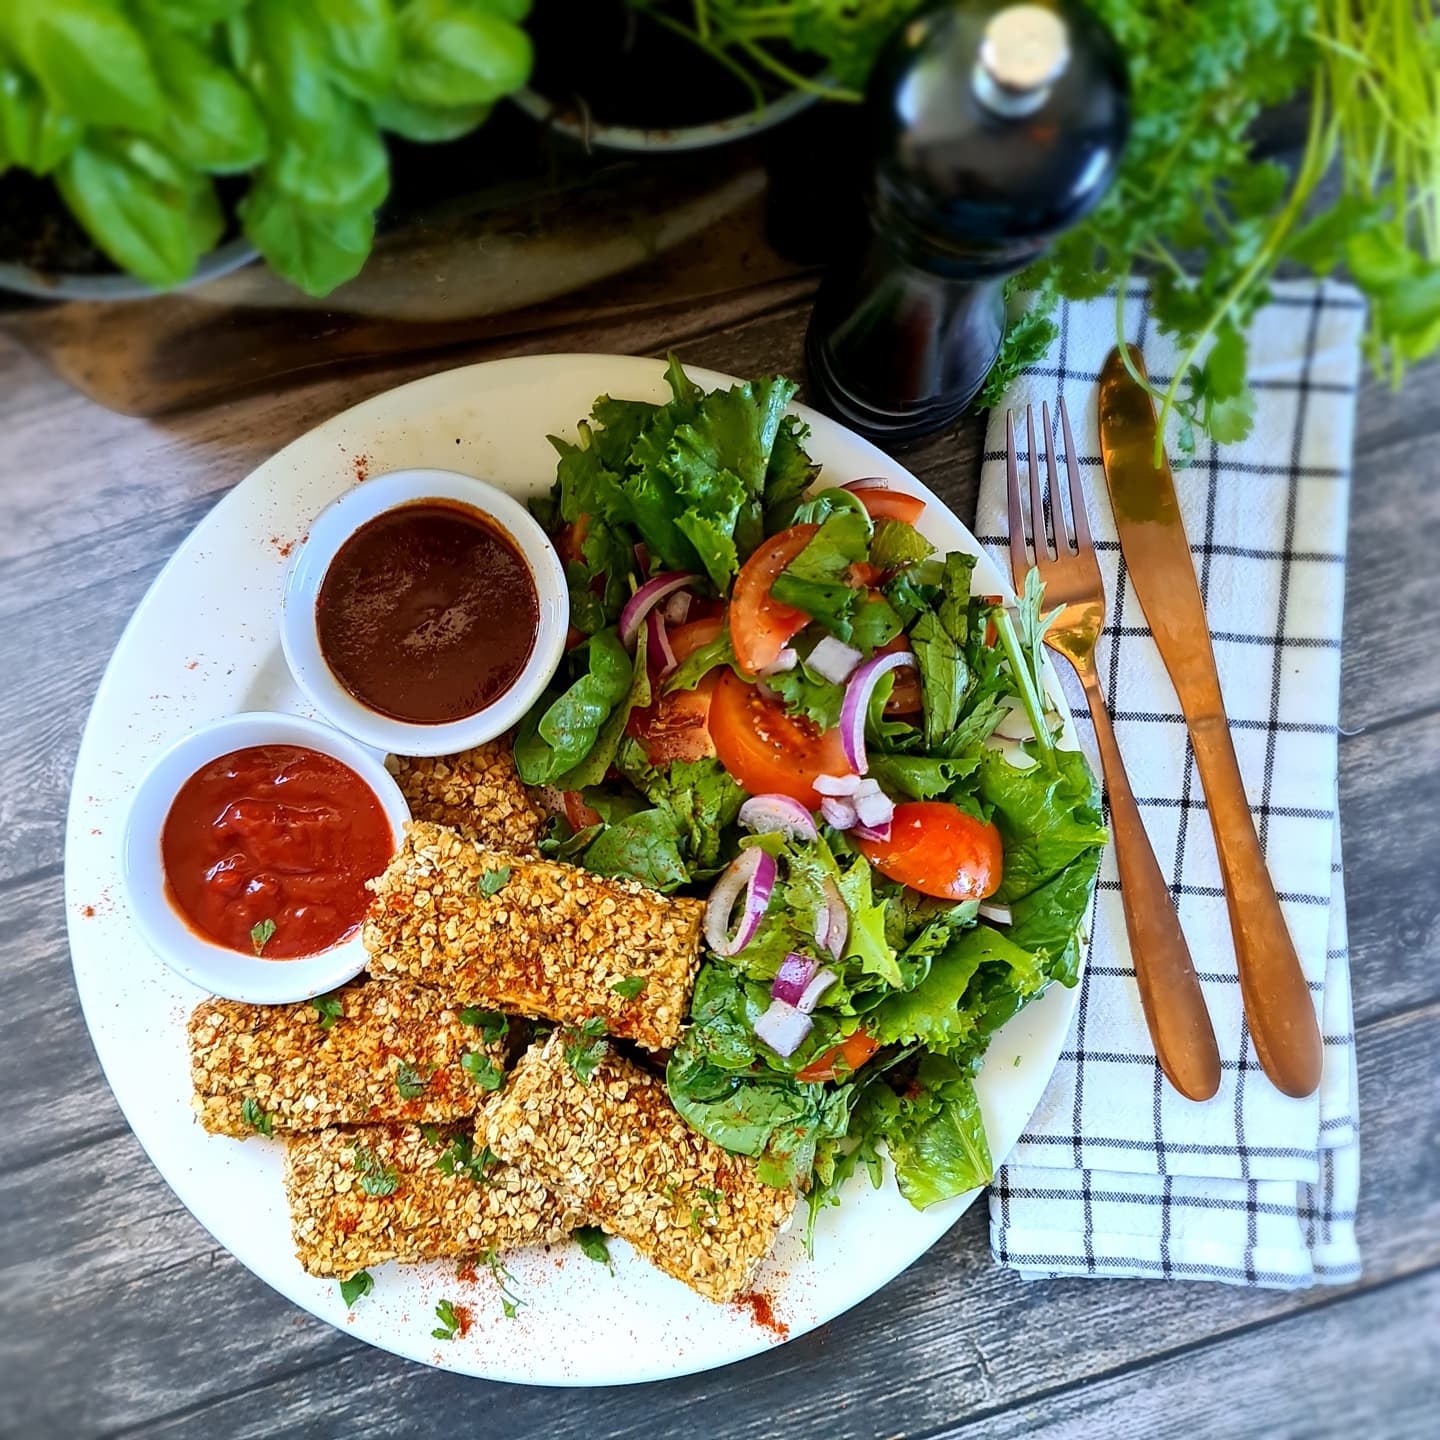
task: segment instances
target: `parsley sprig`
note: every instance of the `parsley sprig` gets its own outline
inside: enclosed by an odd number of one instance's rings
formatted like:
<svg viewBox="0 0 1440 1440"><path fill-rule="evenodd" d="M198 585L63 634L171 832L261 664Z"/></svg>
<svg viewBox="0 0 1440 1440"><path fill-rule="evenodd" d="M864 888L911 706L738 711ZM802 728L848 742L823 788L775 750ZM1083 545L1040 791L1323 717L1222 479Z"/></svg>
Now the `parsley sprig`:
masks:
<svg viewBox="0 0 1440 1440"><path fill-rule="evenodd" d="M434 1313L441 1323L431 1333L433 1338L453 1342L460 1328L460 1319L452 1302L447 1299L441 1299L436 1305Z"/></svg>
<svg viewBox="0 0 1440 1440"><path fill-rule="evenodd" d="M504 1083L504 1070L489 1056L476 1052L467 1052L461 1059L461 1066L475 1083L484 1091L492 1092L500 1089Z"/></svg>
<svg viewBox="0 0 1440 1440"><path fill-rule="evenodd" d="M394 1193L399 1187L399 1176L396 1167L385 1165L371 1149L361 1144L356 1144L351 1162L358 1175L361 1189L368 1195L375 1197L385 1197Z"/></svg>
<svg viewBox="0 0 1440 1440"><path fill-rule="evenodd" d="M604 1020L600 1017L592 1017L577 1026L567 1026L562 1030L564 1058L578 1078L587 1084L606 1053Z"/></svg>
<svg viewBox="0 0 1440 1440"><path fill-rule="evenodd" d="M242 1102L241 1114L242 1122L255 1132L267 1137L273 1136L272 1117L262 1109L258 1102L252 1097L248 1097Z"/></svg>
<svg viewBox="0 0 1440 1440"><path fill-rule="evenodd" d="M477 1184L491 1184L490 1170L499 1163L499 1157L487 1146L483 1146L477 1154L471 1137L462 1133L455 1136L445 1151L434 1163L434 1168L447 1175L466 1178Z"/></svg>
<svg viewBox="0 0 1440 1440"><path fill-rule="evenodd" d="M348 1308L353 1308L358 1299L370 1294L374 1287L373 1278L367 1270L360 1270L347 1279L341 1281L339 1286L342 1299Z"/></svg>

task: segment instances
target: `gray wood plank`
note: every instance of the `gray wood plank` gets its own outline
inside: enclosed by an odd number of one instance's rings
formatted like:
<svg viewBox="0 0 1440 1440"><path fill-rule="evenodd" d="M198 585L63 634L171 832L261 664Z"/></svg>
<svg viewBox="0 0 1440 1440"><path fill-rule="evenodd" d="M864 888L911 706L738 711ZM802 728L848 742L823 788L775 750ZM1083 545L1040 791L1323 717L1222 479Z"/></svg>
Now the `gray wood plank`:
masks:
<svg viewBox="0 0 1440 1440"><path fill-rule="evenodd" d="M648 1387L574 1394L465 1381L372 1351L300 1314L213 1246L125 1138L0 1180L0 1214L15 1214L14 1233L0 1236L0 1289L15 1312L35 1317L25 1332L0 1341L0 1370L25 1375L30 1434L97 1433L234 1436L408 1433L430 1415L467 1430L502 1421L509 1436L585 1440L646 1435L661 1412L674 1432L724 1433L728 1440L769 1440L782 1410L787 1432L860 1440L877 1435L924 1435L974 1412L1021 1406L1061 1385L1136 1367L1198 1339L1236 1331L1334 1298L1333 1292L1246 1291L1225 1286L1077 1280L1029 1285L992 1263L980 1208L884 1292L820 1331L729 1370ZM1368 1158L1359 1226L1368 1287L1440 1263L1440 1195L1433 1183L1433 1157L1440 1140L1440 1078L1432 1059L1438 1004L1368 1027L1361 1035L1361 1098ZM1264 1366L1259 1341L1248 1364Z"/></svg>
<svg viewBox="0 0 1440 1440"><path fill-rule="evenodd" d="M937 1432L932 1440L1079 1440L1098 1435L1114 1440L1181 1440L1199 1434L1210 1440L1245 1440L1262 1434L1268 1440L1297 1440L1378 1432L1390 1440L1433 1435L1440 1387L1440 1271L1432 1270L1343 1303L1320 1306L1248 1334L1197 1345L1138 1374L1124 1374L1032 1402L1005 1414Z"/></svg>

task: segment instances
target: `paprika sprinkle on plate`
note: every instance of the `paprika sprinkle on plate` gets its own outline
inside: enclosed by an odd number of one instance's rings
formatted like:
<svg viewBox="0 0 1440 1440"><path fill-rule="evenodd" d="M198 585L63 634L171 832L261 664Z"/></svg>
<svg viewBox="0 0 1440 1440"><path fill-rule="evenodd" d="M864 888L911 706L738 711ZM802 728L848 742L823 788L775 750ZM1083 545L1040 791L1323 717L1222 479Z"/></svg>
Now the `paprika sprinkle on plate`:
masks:
<svg viewBox="0 0 1440 1440"><path fill-rule="evenodd" d="M369 902L366 881L383 872L392 855L392 824L370 786L346 764L328 755L298 745L270 744L233 751L202 765L178 791L163 824L161 850L167 894L173 907L198 934L229 949L273 961L313 956L342 942L357 930Z"/></svg>
<svg viewBox="0 0 1440 1440"><path fill-rule="evenodd" d="M435 498L398 506L365 523L342 545L329 565L318 593L315 616L321 654L336 678L357 701L387 717L414 724L445 724L486 709L517 682L534 648L541 615L535 579L517 544L494 521L469 506Z"/></svg>

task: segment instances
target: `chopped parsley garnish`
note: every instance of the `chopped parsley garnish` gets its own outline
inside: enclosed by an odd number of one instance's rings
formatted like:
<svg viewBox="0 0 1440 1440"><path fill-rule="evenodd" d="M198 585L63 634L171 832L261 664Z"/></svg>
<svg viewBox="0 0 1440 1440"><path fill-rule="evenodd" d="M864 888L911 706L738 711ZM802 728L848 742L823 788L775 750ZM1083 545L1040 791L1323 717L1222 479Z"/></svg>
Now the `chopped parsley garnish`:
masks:
<svg viewBox="0 0 1440 1440"><path fill-rule="evenodd" d="M476 1007L466 1007L461 1010L459 1017L464 1024L480 1029L483 1040L490 1044L497 1041L507 1034L509 1026L508 1018L498 1011Z"/></svg>
<svg viewBox="0 0 1440 1440"><path fill-rule="evenodd" d="M268 1113L263 1110L254 1098L246 1098L241 1105L241 1116L243 1123L256 1132L267 1137L272 1135L272 1119Z"/></svg>
<svg viewBox="0 0 1440 1440"><path fill-rule="evenodd" d="M460 1321L450 1300L443 1299L435 1306L435 1315L441 1321L441 1325L430 1332L435 1339L453 1341L460 1328Z"/></svg>
<svg viewBox="0 0 1440 1440"><path fill-rule="evenodd" d="M718 1191L702 1186L697 1186L696 1191L703 1203L695 1206L691 1209L690 1224L691 1231L698 1232L704 1222L707 1207L712 1216L718 1219L718 1203L722 1197Z"/></svg>
<svg viewBox="0 0 1440 1440"><path fill-rule="evenodd" d="M462 1133L454 1137L449 1146L434 1164L434 1168L447 1175L467 1178L477 1184L490 1183L488 1171L499 1162L499 1157L486 1145L476 1154L472 1138Z"/></svg>
<svg viewBox="0 0 1440 1440"><path fill-rule="evenodd" d="M399 1188L399 1177L395 1167L384 1165L369 1147L356 1145L353 1156L353 1165L358 1174L361 1188L366 1194L376 1197L384 1197L392 1194Z"/></svg>
<svg viewBox="0 0 1440 1440"><path fill-rule="evenodd" d="M501 1088L504 1082L504 1070L489 1057L475 1052L467 1052L461 1059L462 1068L481 1089L487 1091L495 1091Z"/></svg>
<svg viewBox="0 0 1440 1440"><path fill-rule="evenodd" d="M438 1146L446 1143L446 1126L426 1123L419 1126L422 1136L429 1144Z"/></svg>
<svg viewBox="0 0 1440 1440"><path fill-rule="evenodd" d="M423 1068L412 1065L402 1060L397 1063L396 1082L400 1097L404 1100L412 1100L421 1096L428 1085L435 1067L431 1066Z"/></svg>
<svg viewBox="0 0 1440 1440"><path fill-rule="evenodd" d="M599 1017L591 1017L578 1026L569 1026L564 1029L564 1058L581 1081L588 1082L605 1054L604 1021Z"/></svg>
<svg viewBox="0 0 1440 1440"><path fill-rule="evenodd" d="M485 870L478 883L479 894L484 897L488 898L493 896L509 882L512 872L509 865Z"/></svg>
<svg viewBox="0 0 1440 1440"><path fill-rule="evenodd" d="M490 1271L501 1294L502 1310L506 1318L511 1319L516 1318L519 1309L527 1303L509 1288L514 1278L500 1260L497 1251L492 1248L485 1253L484 1262Z"/></svg>
<svg viewBox="0 0 1440 1440"><path fill-rule="evenodd" d="M587 1258L605 1265L613 1270L613 1263L608 1249L607 1236L599 1226L582 1226L572 1232L572 1238Z"/></svg>
<svg viewBox="0 0 1440 1440"><path fill-rule="evenodd" d="M310 1003L320 1016L319 1025L322 1030L329 1030L343 1015L343 1002L338 994L332 993L311 998Z"/></svg>
<svg viewBox="0 0 1440 1440"><path fill-rule="evenodd" d="M627 1000L634 1000L645 988L648 982L645 976L634 975L615 981L610 986L611 990Z"/></svg>
<svg viewBox="0 0 1440 1440"><path fill-rule="evenodd" d="M262 955L266 945L273 937L276 932L276 924L273 919L267 918L256 923L250 930L250 936L255 955Z"/></svg>
<svg viewBox="0 0 1440 1440"><path fill-rule="evenodd" d="M357 1300L371 1293L374 1287L373 1278L367 1270L360 1270L350 1277L340 1282L340 1291L342 1299L347 1307L353 1308Z"/></svg>

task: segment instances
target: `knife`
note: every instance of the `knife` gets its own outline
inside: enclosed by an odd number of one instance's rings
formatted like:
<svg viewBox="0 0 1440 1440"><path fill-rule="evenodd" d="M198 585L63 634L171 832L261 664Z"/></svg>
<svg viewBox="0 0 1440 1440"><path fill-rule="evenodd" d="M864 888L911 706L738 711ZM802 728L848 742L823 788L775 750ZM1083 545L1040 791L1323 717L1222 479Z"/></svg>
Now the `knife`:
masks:
<svg viewBox="0 0 1440 1440"><path fill-rule="evenodd" d="M1100 376L1099 423L1103 467L1128 574L1175 690L1187 725L1211 821L1229 913L1245 1013L1260 1065L1283 1093L1302 1098L1318 1088L1323 1049L1315 1009L1265 863L1231 739L1202 599L1168 461L1157 445L1157 421L1150 394L1132 377L1118 348L1111 353ZM1137 374L1146 374L1139 350L1128 350Z"/></svg>

